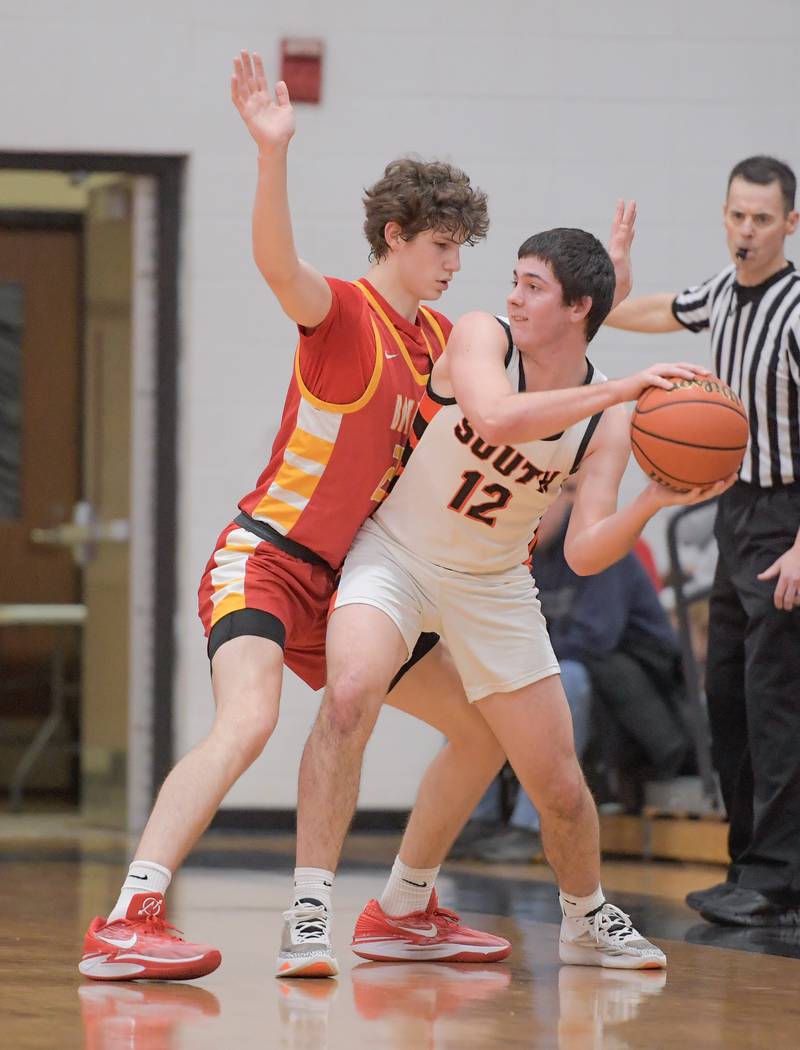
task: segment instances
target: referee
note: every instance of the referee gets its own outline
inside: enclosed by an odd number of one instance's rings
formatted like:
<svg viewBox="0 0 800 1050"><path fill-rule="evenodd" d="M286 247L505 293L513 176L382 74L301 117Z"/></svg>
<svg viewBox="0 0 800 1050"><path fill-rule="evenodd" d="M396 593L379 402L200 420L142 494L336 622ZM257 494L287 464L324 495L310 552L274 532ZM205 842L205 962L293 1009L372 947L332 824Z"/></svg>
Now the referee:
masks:
<svg viewBox="0 0 800 1050"><path fill-rule="evenodd" d="M623 302L606 319L610 326L639 332L668 332L684 327L694 332L709 330L715 372L741 396L750 420L749 441L737 483L720 497L715 529L719 555L711 598L706 687L714 759L729 820L730 864L725 882L687 895L687 903L709 921L740 926L800 926L800 514L800 274L785 257L785 239L797 226L795 173L785 164L769 156L754 156L738 163L729 175L724 221L732 264L707 281L678 294L657 294Z"/></svg>

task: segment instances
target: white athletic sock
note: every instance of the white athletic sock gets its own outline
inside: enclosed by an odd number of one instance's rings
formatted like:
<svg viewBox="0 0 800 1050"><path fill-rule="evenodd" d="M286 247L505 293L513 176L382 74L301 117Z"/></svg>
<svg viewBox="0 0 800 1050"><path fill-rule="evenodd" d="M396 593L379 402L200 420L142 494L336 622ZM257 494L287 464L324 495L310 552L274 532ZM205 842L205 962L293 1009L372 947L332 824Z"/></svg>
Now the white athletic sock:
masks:
<svg viewBox="0 0 800 1050"><path fill-rule="evenodd" d="M429 902L435 880L439 871L439 866L428 869L420 869L406 866L397 855L387 883L379 902L385 914L392 917L397 917L420 911L424 911Z"/></svg>
<svg viewBox="0 0 800 1050"><path fill-rule="evenodd" d="M138 893L149 892L165 894L173 876L170 870L154 862L146 861L135 861L130 864L127 876L115 906L107 918L109 923L126 917L128 907L134 895Z"/></svg>
<svg viewBox="0 0 800 1050"><path fill-rule="evenodd" d="M569 894L565 895L563 891L559 891L559 899L563 915L567 918L575 918L584 917L600 908L606 901L601 887L599 884L597 888L590 896L580 897Z"/></svg>
<svg viewBox="0 0 800 1050"><path fill-rule="evenodd" d="M301 899L309 898L318 900L331 912L331 902L334 873L328 870L310 867L297 867L294 871L294 899L293 904L297 905Z"/></svg>

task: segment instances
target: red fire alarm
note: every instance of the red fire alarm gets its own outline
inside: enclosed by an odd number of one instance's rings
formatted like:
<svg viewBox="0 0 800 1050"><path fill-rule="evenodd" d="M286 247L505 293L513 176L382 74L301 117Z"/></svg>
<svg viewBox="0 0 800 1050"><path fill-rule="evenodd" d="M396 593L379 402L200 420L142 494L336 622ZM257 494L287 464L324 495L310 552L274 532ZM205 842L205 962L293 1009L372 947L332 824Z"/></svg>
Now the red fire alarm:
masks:
<svg viewBox="0 0 800 1050"><path fill-rule="evenodd" d="M324 45L322 40L314 38L284 38L281 42L281 78L286 82L292 102L319 103L321 94L321 80Z"/></svg>

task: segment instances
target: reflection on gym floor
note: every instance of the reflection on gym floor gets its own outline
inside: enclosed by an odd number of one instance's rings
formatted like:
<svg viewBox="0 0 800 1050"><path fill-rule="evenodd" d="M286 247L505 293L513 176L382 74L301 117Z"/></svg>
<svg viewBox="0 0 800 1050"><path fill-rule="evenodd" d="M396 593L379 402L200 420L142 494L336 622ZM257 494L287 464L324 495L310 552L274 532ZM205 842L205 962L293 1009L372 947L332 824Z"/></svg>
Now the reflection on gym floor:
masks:
<svg viewBox="0 0 800 1050"><path fill-rule="evenodd" d="M352 1050L353 1046L391 1050L479 1050L496 1045L571 1050L731 1050L763 1048L766 1030L771 1050L797 1050L799 959L796 931L730 930L703 925L682 903L683 886L713 874L707 870L683 872L677 865L611 864L604 869L604 883L669 955L669 970L630 972L558 965L558 910L545 867L531 865L489 869L475 865L449 865L439 883L441 898L467 920L510 938L515 946L509 961L496 964L366 963L348 950L352 927L365 901L381 889L390 852L369 836L353 842L336 884L334 944L343 971L336 980L276 980L272 971L291 868L289 853L266 840L207 839L170 889L171 921L192 937L216 944L224 954L221 968L198 983L96 983L82 980L76 969L83 933L90 918L113 898L125 860L125 844L96 836L6 841L0 891L5 937L2 953L3 1046L99 1050L219 1050L274 1047L283 1050Z"/></svg>

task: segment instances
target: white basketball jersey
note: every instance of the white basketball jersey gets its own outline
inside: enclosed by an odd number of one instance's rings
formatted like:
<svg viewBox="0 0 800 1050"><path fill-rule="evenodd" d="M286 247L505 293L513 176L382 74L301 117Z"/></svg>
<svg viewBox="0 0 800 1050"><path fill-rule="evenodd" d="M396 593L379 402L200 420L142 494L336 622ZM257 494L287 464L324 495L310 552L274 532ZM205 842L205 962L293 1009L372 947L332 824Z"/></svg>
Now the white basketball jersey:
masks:
<svg viewBox="0 0 800 1050"><path fill-rule="evenodd" d="M469 573L495 573L527 561L541 516L556 498L565 479L577 469L600 417L600 413L551 437L515 445L489 445L463 415L454 398L436 396L429 379L428 388L419 405L412 426L410 439L390 494L377 510L373 518L393 539L422 558L446 568ZM520 351L513 345L506 321L498 318L508 334L509 347L504 364L513 389L526 390ZM587 384L607 379L588 362Z"/></svg>

